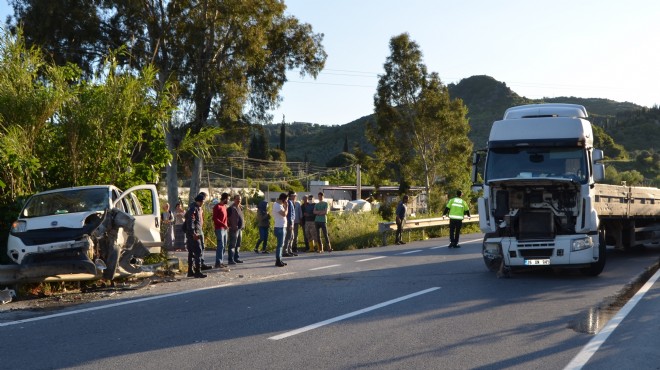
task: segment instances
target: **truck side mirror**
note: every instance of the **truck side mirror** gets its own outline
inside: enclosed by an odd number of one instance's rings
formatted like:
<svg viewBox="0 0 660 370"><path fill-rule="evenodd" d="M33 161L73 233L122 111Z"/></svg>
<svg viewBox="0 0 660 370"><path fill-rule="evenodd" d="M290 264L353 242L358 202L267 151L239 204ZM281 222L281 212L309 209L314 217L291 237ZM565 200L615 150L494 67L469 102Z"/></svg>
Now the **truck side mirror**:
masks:
<svg viewBox="0 0 660 370"><path fill-rule="evenodd" d="M481 159L481 156L479 151L474 151L473 154L472 161L471 180L473 184L473 186L477 186L481 187L481 184L477 184L479 164Z"/></svg>
<svg viewBox="0 0 660 370"><path fill-rule="evenodd" d="M593 149L592 155L592 159L593 163L596 163L603 160L604 158L604 154L603 150L599 149Z"/></svg>
<svg viewBox="0 0 660 370"><path fill-rule="evenodd" d="M605 168L604 164L600 163L596 163L593 167L594 172L593 174L593 178L594 182L599 182L604 180L605 178Z"/></svg>
<svg viewBox="0 0 660 370"><path fill-rule="evenodd" d="M593 178L594 182L599 182L605 180L605 165L601 162L604 158L604 154L603 150L599 149L593 149L592 153L593 171Z"/></svg>

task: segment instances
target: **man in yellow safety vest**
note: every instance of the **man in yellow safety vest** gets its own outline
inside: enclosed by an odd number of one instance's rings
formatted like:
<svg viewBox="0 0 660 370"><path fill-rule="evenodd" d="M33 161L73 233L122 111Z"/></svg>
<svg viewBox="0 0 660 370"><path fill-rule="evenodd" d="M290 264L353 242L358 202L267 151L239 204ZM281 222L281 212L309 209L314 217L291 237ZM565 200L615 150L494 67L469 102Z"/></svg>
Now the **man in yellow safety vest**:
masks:
<svg viewBox="0 0 660 370"><path fill-rule="evenodd" d="M443 219L448 213L450 220L450 243L448 248L461 248L458 243L463 220L466 214L469 219L471 217L468 203L461 198L462 193L459 189L456 194L456 197L449 200L443 212Z"/></svg>

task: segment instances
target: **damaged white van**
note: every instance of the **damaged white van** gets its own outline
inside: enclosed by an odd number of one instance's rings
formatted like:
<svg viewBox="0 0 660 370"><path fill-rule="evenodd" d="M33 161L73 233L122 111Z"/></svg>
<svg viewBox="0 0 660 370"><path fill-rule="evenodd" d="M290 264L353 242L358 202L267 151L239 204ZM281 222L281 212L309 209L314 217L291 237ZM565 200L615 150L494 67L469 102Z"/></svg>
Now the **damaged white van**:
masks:
<svg viewBox="0 0 660 370"><path fill-rule="evenodd" d="M112 279L118 276L128 276L142 271L136 262L150 253L160 253L161 243L158 193L154 184L134 186L123 192L113 185L99 185L64 188L41 192L29 197L18 218L12 225L8 239L7 255L18 265L13 281L58 281L91 280L101 278Z"/></svg>

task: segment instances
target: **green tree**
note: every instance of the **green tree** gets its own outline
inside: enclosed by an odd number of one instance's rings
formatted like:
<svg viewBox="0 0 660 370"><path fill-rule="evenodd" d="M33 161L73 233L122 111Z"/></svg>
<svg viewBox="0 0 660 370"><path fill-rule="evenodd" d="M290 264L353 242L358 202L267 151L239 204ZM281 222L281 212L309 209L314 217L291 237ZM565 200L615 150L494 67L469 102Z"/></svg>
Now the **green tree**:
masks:
<svg viewBox="0 0 660 370"><path fill-rule="evenodd" d="M16 35L12 36L7 32L2 33L0 41L0 169L0 202L6 205L21 197L48 186L44 173L44 159L53 154L48 151L45 145L52 137L54 133L53 118L64 103L73 99L68 83L69 77L76 75L74 70L67 67L55 67L46 63L42 54L37 48L26 47L20 28Z"/></svg>
<svg viewBox="0 0 660 370"><path fill-rule="evenodd" d="M285 152L286 152L286 124L283 116L283 119L280 126L280 140L279 149Z"/></svg>
<svg viewBox="0 0 660 370"><path fill-rule="evenodd" d="M334 185L356 185L357 181L357 176L355 168L338 168L323 175L321 179L330 183Z"/></svg>
<svg viewBox="0 0 660 370"><path fill-rule="evenodd" d="M8 3L13 7L14 15L8 23L9 29L15 32L19 23L24 31L25 41L27 45L41 48L46 56L58 66L64 66L70 63L80 66L85 73L91 75L100 56L106 54L108 50L107 45L111 45L108 39L110 35L102 13L101 0L9 0ZM115 49L122 44L114 44L111 49Z"/></svg>
<svg viewBox="0 0 660 370"><path fill-rule="evenodd" d="M350 153L346 152L342 152L332 158L326 163L326 167L346 167L355 165L357 162L357 157Z"/></svg>
<svg viewBox="0 0 660 370"><path fill-rule="evenodd" d="M50 174L58 186L69 186L99 183L110 183L125 188L146 182L155 183L171 156L165 145L164 130L172 110L169 97L165 93L155 94L156 74L155 68L147 67L137 76L119 68L116 59L111 54L95 79L104 83L83 82L74 86L76 99L66 102L59 113L54 138L51 142L52 155L48 160Z"/></svg>
<svg viewBox="0 0 660 370"><path fill-rule="evenodd" d="M593 125L594 137L594 147L602 149L606 157L612 159L627 159L629 156L627 152L623 146L615 142L612 137L605 132L602 128L596 125Z"/></svg>
<svg viewBox="0 0 660 370"><path fill-rule="evenodd" d="M86 66L94 66L98 53L125 44L131 53L124 61L128 67L137 68L152 63L158 68L160 86L164 87L170 78L176 83L179 91L177 105L182 108L181 114L171 121L166 131L168 148L173 152L173 161L167 172L169 200L177 194L177 152L187 137L176 137L177 126L186 126L180 133L194 137L213 122L220 125L271 119L267 112L278 105L280 90L287 79L286 71L297 68L303 76L309 74L315 78L324 65L327 56L321 44L323 35L314 33L312 27L285 13L286 7L282 0L181 0L177 1L157 0L106 0L85 2L87 11L75 13L77 18L59 17L56 22L34 23L26 27L26 34L41 36L30 38L41 44L51 46L48 50L55 54L61 53L57 46L71 44L77 33L61 31L74 29L79 24L99 23L100 36L94 38L77 51L84 55L76 59ZM17 23L49 14L45 9L55 8L67 9L79 2L72 0L12 0ZM192 170L191 197L200 187L203 157L195 157Z"/></svg>
<svg viewBox="0 0 660 370"><path fill-rule="evenodd" d="M269 147L268 142L265 136L265 133L262 126L258 124L255 129L250 141L250 147L248 153L248 157L256 159L269 160Z"/></svg>
<svg viewBox="0 0 660 370"><path fill-rule="evenodd" d="M460 99L451 100L447 88L441 82L437 73L428 73L426 66L422 62L422 53L417 43L411 40L409 34L405 33L392 38L390 42L390 54L384 65L385 73L380 77L376 94L374 100L376 119L367 126L367 135L376 148L376 156L384 162L392 164L399 175L401 183L421 183L425 187L430 205L432 200L431 192L434 185L445 190L465 187L469 180L469 170L468 166L472 145L467 136L469 129L467 118L467 110Z"/></svg>

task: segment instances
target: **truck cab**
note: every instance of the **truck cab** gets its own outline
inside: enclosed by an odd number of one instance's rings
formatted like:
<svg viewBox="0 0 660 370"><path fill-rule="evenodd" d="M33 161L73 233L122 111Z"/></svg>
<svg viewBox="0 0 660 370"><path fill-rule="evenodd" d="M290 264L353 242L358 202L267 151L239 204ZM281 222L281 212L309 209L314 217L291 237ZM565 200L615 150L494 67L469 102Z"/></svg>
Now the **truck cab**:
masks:
<svg viewBox="0 0 660 370"><path fill-rule="evenodd" d="M593 148L593 134L586 110L583 106L570 104L534 104L510 108L506 111L502 120L493 122L487 148L476 155L474 161L475 169L485 153L485 161L482 184L476 184L477 171L473 170L473 187L484 192L478 201L480 228L485 234L483 249L484 261L489 269L494 270L540 266L568 267L581 268L590 275L599 275L605 264L605 243L599 235L599 220L593 206L593 185L604 178L604 167L600 162L603 152Z"/></svg>

